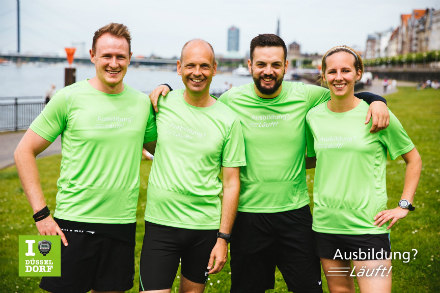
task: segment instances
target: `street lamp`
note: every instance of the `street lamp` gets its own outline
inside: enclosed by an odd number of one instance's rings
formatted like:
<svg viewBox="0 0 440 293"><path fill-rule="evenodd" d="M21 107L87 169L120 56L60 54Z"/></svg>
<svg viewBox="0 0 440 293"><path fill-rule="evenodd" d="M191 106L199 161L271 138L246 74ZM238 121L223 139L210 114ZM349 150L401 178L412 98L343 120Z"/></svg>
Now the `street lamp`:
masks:
<svg viewBox="0 0 440 293"><path fill-rule="evenodd" d="M416 54L412 54L413 63L412 66L415 67L415 60Z"/></svg>

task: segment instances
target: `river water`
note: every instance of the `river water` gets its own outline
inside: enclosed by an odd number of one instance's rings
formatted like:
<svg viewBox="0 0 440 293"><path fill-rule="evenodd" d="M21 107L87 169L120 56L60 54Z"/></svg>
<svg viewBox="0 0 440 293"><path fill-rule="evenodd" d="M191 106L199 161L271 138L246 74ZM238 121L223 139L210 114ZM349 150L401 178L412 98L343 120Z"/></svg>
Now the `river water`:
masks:
<svg viewBox="0 0 440 293"><path fill-rule="evenodd" d="M56 86L56 91L64 87L64 68L69 65L65 63L48 64L46 63L35 63L31 64L23 64L20 66L13 64L0 66L0 132L17 129L26 129L42 110L42 104L36 105L31 103L44 101L46 92L50 87L53 82ZM124 82L134 88L143 92L148 93L162 83L167 83L176 89L185 87L180 77L175 71L169 71L158 69L141 67L137 68L133 67L129 67ZM211 86L211 92L219 93L225 90L225 82L234 86L239 86L253 81L251 77L236 76L229 74L217 74L213 79ZM95 67L93 65L76 65L76 80L79 81L95 77ZM21 105L16 109L12 104L15 97L21 98L26 97L36 97L31 99L19 99L17 103L25 105Z"/></svg>
<svg viewBox="0 0 440 293"><path fill-rule="evenodd" d="M39 96L43 97L52 83L55 83L57 90L64 87L64 68L68 66L66 63L48 64L40 63L42 64L24 64L20 66L13 64L6 66L0 66L0 97L12 97ZM180 76L174 71L157 70L148 68L136 68L130 66L124 79L125 83L136 89L147 93L151 91L160 84L167 83L176 89L184 87ZM237 86L252 82L252 77L247 77L237 76L229 74L217 74L213 79L211 86L211 90L216 92L224 87L225 82ZM76 80L79 81L91 78L95 76L95 69L93 65L76 65Z"/></svg>

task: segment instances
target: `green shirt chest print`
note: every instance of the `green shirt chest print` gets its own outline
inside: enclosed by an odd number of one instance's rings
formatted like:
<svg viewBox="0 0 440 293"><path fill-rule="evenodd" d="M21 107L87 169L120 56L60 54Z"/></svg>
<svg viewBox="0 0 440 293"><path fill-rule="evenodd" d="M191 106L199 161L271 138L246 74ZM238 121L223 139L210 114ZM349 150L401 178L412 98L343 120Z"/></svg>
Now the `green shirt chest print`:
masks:
<svg viewBox="0 0 440 293"><path fill-rule="evenodd" d="M45 139L52 142L61 134L62 138L62 156L60 177L57 183L58 187L57 202L55 217L62 219L80 222L122 224L135 222L140 180L139 170L143 143L156 140L157 136L154 117L148 96L125 85L123 93L112 95L103 93L95 89L86 81L80 81L57 92L42 112L30 126L32 130Z"/></svg>
<svg viewBox="0 0 440 293"><path fill-rule="evenodd" d="M186 103L183 97L184 90L174 90L161 100L159 111L156 117L158 132L158 139L155 157L149 179L145 220L150 222L174 227L192 229L218 229L220 224L221 206L219 195L222 190L222 183L218 177L222 167L237 167L246 165L243 136L240 120L234 112L218 100L214 105L205 108L195 107Z"/></svg>

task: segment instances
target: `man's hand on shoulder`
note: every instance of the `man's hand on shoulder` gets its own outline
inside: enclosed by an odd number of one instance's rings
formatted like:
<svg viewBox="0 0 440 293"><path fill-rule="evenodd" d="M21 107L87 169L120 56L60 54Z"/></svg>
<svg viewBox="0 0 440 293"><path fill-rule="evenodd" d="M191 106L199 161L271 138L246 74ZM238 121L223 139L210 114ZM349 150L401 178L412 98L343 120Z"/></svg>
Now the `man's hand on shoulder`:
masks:
<svg viewBox="0 0 440 293"><path fill-rule="evenodd" d="M373 118L372 125L371 130L370 128L370 133L375 133L388 127L389 126L390 116L388 110L388 108L386 104L380 101L375 101L370 104L366 119L365 124L368 124L371 118Z"/></svg>
<svg viewBox="0 0 440 293"><path fill-rule="evenodd" d="M159 111L157 105L159 96L161 95L164 97L171 91L168 85L160 85L152 91L149 95L150 100L153 106L156 113Z"/></svg>

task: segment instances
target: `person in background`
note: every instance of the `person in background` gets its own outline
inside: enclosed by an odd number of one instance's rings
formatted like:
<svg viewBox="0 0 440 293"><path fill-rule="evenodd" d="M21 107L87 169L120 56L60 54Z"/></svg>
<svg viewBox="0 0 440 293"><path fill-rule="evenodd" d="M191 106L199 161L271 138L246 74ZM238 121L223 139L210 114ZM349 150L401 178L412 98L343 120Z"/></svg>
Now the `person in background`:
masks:
<svg viewBox="0 0 440 293"><path fill-rule="evenodd" d="M226 82L223 84L221 91L222 89L222 93L223 93L230 89L230 84L229 86L228 82L224 81Z"/></svg>
<svg viewBox="0 0 440 293"><path fill-rule="evenodd" d="M320 258L330 292L355 292L354 278L347 274L340 274L333 272L345 268L350 268L352 259L357 275L362 268L370 271L386 267L388 274L358 276L357 279L361 293L391 292L391 259L387 259L391 253L389 229L399 220L407 216L409 212L415 209L412 205L420 176L422 164L420 156L411 140L394 114L390 112L390 124L388 128L377 133L369 133L370 124L364 125L365 116L368 111L368 104L354 96L354 85L363 75L363 65L361 57L352 48L345 46L338 46L329 50L322 59L322 76L321 83L329 88L331 95L330 101L321 104L309 111L306 118L307 156L317 159L314 180L313 198L314 202L313 221L313 228L315 236L315 250ZM387 150L393 160L401 156L406 164L405 181L400 201L393 203L396 207L392 209L387 209L386 178Z"/></svg>
<svg viewBox="0 0 440 293"><path fill-rule="evenodd" d="M56 85L53 82L51 86L46 92L45 99L45 104L47 105L54 94L55 92Z"/></svg>
<svg viewBox="0 0 440 293"><path fill-rule="evenodd" d="M386 94L389 84L389 82L388 77L385 77L382 82L384 94Z"/></svg>
<svg viewBox="0 0 440 293"><path fill-rule="evenodd" d="M430 88L431 86L431 81L429 78L425 83L426 87L424 88Z"/></svg>

